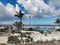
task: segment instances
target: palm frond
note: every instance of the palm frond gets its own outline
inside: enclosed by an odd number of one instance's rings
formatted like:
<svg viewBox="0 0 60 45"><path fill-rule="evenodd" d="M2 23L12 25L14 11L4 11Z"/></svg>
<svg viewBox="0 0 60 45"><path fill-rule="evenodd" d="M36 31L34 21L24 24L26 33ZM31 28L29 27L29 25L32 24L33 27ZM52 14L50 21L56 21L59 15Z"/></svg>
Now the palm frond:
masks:
<svg viewBox="0 0 60 45"><path fill-rule="evenodd" d="M16 21L13 25L17 28L21 28L22 26L22 22L18 22Z"/></svg>
<svg viewBox="0 0 60 45"><path fill-rule="evenodd" d="M60 19L58 17L56 21L54 22L59 24L60 23Z"/></svg>
<svg viewBox="0 0 60 45"><path fill-rule="evenodd" d="M20 11L18 12L16 12L15 16L19 18L22 18L24 14Z"/></svg>

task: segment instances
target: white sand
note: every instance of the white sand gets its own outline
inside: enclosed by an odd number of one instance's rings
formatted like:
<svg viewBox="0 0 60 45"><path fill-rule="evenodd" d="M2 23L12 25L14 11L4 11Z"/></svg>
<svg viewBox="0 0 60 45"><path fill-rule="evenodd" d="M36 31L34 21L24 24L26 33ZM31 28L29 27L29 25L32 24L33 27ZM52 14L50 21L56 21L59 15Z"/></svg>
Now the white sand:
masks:
<svg viewBox="0 0 60 45"><path fill-rule="evenodd" d="M6 43L8 39L8 36L0 36L0 43Z"/></svg>
<svg viewBox="0 0 60 45"><path fill-rule="evenodd" d="M55 39L56 40L60 40L60 32L56 31L57 32L52 32L51 34L47 34L47 36L44 36L46 35L39 33L41 32L33 32L30 36L32 39L33 37L34 42L39 41L48 41L46 40L51 41L53 41Z"/></svg>
<svg viewBox="0 0 60 45"><path fill-rule="evenodd" d="M9 34L12 36L20 36L20 34L18 33L11 34L13 33Z"/></svg>

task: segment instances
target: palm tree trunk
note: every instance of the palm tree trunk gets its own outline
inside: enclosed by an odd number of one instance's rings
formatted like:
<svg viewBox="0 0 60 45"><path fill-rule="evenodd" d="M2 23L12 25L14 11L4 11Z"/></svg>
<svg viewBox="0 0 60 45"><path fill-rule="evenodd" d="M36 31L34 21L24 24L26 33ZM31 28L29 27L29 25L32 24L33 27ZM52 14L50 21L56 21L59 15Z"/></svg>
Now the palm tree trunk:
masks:
<svg viewBox="0 0 60 45"><path fill-rule="evenodd" d="M29 14L29 25L31 25L31 16Z"/></svg>
<svg viewBox="0 0 60 45"><path fill-rule="evenodd" d="M20 23L22 23L22 19L21 17L20 19ZM22 24L20 26L21 30L22 28Z"/></svg>
<svg viewBox="0 0 60 45"><path fill-rule="evenodd" d="M21 43L22 41L23 36L22 38L22 32L20 31L21 33ZM22 25L20 25L20 30L21 30L22 29ZM20 18L20 22L22 22L22 18Z"/></svg>

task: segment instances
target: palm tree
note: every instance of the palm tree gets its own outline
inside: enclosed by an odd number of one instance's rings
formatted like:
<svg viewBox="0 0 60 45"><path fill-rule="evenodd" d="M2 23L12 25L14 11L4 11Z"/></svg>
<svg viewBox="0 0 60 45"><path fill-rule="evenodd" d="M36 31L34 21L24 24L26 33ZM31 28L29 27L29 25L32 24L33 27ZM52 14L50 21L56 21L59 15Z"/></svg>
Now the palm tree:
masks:
<svg viewBox="0 0 60 45"><path fill-rule="evenodd" d="M22 27L22 18L24 14L24 12L23 14L20 10L19 12L16 12L15 17L18 17L20 19L20 23L15 22L18 24L20 24L19 28L20 27L19 29L23 28Z"/></svg>
<svg viewBox="0 0 60 45"><path fill-rule="evenodd" d="M59 18L58 17L55 23L59 24L59 31L60 29L60 15Z"/></svg>
<svg viewBox="0 0 60 45"><path fill-rule="evenodd" d="M14 24L18 29L18 30L22 29L22 18L24 14L24 12L23 14L20 10L19 12L16 12L15 17L18 17L20 20L20 22L15 22L15 24ZM21 34L21 42L22 40L22 32L20 32Z"/></svg>
<svg viewBox="0 0 60 45"><path fill-rule="evenodd" d="M29 15L29 25L31 25L31 15Z"/></svg>
<svg viewBox="0 0 60 45"><path fill-rule="evenodd" d="M21 30L22 22L17 22L17 21L12 25L17 26L15 27L19 30L20 28Z"/></svg>

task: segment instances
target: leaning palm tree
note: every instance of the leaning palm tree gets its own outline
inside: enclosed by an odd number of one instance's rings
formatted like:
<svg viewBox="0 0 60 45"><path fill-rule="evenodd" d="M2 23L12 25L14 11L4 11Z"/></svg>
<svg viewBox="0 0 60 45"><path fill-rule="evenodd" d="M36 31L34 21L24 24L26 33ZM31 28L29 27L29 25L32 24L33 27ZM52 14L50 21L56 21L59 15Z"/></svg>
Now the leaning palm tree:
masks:
<svg viewBox="0 0 60 45"><path fill-rule="evenodd" d="M59 18L58 17L55 23L59 24L59 31L60 29L60 15Z"/></svg>
<svg viewBox="0 0 60 45"><path fill-rule="evenodd" d="M22 18L24 14L24 12L23 14L20 10L19 12L16 12L15 17L18 17L20 20L20 26L19 31L21 27L22 29Z"/></svg>

